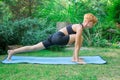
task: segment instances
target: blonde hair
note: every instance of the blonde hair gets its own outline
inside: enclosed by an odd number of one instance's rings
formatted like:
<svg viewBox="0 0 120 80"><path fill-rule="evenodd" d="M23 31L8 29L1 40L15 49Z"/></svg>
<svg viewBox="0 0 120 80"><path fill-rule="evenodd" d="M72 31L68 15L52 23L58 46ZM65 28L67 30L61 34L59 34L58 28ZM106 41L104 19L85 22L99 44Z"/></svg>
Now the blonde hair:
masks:
<svg viewBox="0 0 120 80"><path fill-rule="evenodd" d="M97 23L98 20L97 19L92 13L88 13L84 15L84 21L90 21L94 23L94 24Z"/></svg>

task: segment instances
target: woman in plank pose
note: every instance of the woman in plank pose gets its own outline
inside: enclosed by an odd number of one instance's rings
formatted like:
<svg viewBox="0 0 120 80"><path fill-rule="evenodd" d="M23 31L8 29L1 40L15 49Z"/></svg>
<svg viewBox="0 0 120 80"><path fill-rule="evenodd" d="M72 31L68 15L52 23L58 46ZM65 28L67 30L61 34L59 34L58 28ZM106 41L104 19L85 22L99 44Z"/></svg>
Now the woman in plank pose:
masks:
<svg viewBox="0 0 120 80"><path fill-rule="evenodd" d="M75 43L73 55L72 61L75 62L80 63L78 64L83 64L85 63L84 60L80 59L79 56L79 51L82 44L83 39L82 36L82 32L84 28L92 28L97 21L97 19L93 14L89 13L88 13L84 15L84 19L82 23L80 24L74 24L66 26L58 31L58 32L55 33L49 37L47 37L49 38L45 40L41 42L40 42L37 44L30 46L26 46L12 50L8 50L8 55L7 59L10 60L11 60L12 55L18 53L32 51L38 50L45 49L53 45L65 45Z"/></svg>

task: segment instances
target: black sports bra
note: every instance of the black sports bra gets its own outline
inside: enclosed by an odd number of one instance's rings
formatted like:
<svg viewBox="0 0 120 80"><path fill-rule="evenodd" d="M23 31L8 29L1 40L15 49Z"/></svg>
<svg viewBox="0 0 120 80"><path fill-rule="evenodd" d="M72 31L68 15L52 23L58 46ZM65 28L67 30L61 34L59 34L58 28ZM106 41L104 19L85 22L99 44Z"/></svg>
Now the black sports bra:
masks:
<svg viewBox="0 0 120 80"><path fill-rule="evenodd" d="M72 24L71 24L66 27L68 34L77 34L75 33L77 32L73 31L72 26ZM84 25L80 24L82 27L83 29L83 26Z"/></svg>

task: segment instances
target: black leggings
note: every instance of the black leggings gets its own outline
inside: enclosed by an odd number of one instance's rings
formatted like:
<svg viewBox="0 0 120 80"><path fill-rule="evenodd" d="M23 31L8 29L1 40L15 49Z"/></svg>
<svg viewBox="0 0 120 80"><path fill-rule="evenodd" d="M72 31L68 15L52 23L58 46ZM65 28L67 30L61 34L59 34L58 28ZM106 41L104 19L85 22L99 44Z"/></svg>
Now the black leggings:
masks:
<svg viewBox="0 0 120 80"><path fill-rule="evenodd" d="M54 35L48 36L50 37L42 42L45 48L47 48L53 45L67 45L67 44L69 40L69 35L66 35L62 32L57 32L53 34Z"/></svg>

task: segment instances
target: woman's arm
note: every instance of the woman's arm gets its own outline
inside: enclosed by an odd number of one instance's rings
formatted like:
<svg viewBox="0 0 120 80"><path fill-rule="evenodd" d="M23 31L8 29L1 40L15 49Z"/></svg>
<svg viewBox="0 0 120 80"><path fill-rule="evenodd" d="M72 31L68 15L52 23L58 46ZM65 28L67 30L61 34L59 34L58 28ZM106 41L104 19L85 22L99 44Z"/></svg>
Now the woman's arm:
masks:
<svg viewBox="0 0 120 80"><path fill-rule="evenodd" d="M73 56L75 60L75 61L79 61L79 51L82 44L82 28L79 26L78 25L76 31L75 44L74 55Z"/></svg>

